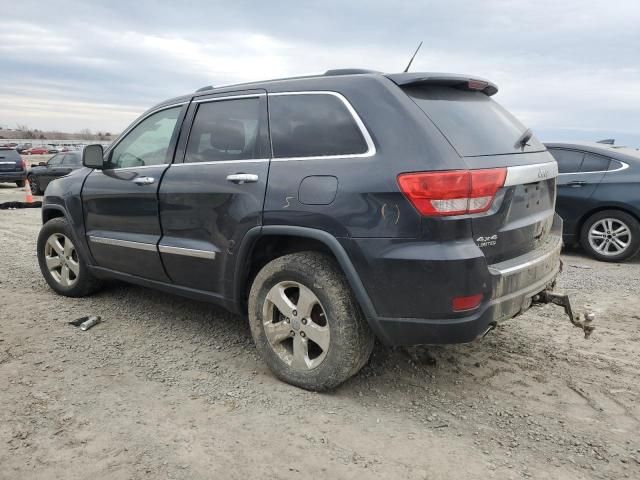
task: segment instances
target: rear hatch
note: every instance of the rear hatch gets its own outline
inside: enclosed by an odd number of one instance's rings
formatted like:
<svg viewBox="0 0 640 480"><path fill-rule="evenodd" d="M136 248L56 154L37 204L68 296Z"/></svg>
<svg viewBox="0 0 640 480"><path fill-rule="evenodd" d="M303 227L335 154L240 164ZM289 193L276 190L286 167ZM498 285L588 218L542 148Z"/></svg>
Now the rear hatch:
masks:
<svg viewBox="0 0 640 480"><path fill-rule="evenodd" d="M474 241L482 250L489 264L500 262L526 254L555 239L549 238L554 216L556 188L557 164L541 143L512 115L489 97L498 90L491 82L460 77L436 77L404 79L399 75L392 79L414 101L463 159L470 170L483 169L494 169L499 174L506 174L504 186L497 191L489 209L485 212L469 214Z"/></svg>
<svg viewBox="0 0 640 480"><path fill-rule="evenodd" d="M0 148L0 172L15 172L24 170L24 163L19 155L15 149L7 148Z"/></svg>

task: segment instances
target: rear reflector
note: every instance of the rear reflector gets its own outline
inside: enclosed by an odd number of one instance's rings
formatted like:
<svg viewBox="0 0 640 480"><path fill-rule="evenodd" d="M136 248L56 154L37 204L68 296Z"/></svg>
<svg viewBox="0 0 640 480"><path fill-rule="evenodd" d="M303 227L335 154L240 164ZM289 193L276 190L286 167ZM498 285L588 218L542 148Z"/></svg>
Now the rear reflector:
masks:
<svg viewBox="0 0 640 480"><path fill-rule="evenodd" d="M482 294L476 294L474 295L466 296L454 297L452 301L452 310L456 312L467 311L475 309L480 305L482 298Z"/></svg>
<svg viewBox="0 0 640 480"><path fill-rule="evenodd" d="M461 170L450 171L405 173L398 176L398 182L400 189L422 216L448 216L483 212L489 209L496 193L504 184L507 168L495 168L493 169Z"/></svg>

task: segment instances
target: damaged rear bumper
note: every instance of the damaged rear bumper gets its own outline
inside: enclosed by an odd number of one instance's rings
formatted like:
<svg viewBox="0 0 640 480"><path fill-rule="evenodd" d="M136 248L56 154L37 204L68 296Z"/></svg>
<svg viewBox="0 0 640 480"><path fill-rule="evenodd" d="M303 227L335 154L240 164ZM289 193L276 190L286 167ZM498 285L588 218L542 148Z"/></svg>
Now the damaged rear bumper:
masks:
<svg viewBox="0 0 640 480"><path fill-rule="evenodd" d="M424 344L449 344L470 342L484 335L500 322L515 317L530 308L535 298L539 301L541 293L552 289L557 275L561 268L560 254L562 243L560 236L556 236L541 249L537 250L530 255L519 258L517 262L511 261L489 266L492 282L492 297L484 302L479 309L468 316L452 319L378 318L379 324L383 333L381 340L390 345L397 346L404 346Z"/></svg>

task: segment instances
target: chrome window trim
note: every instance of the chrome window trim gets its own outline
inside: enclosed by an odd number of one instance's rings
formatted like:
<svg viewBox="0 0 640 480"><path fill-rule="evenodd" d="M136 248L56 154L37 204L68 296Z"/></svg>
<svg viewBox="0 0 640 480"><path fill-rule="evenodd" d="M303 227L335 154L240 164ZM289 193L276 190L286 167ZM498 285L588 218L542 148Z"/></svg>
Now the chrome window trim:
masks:
<svg viewBox="0 0 640 480"><path fill-rule="evenodd" d="M556 161L549 162L526 165L513 166L507 167L507 174L505 179L504 186L511 186L537 182L558 177L558 165ZM546 174L542 173L546 170Z"/></svg>
<svg viewBox="0 0 640 480"><path fill-rule="evenodd" d="M216 252L196 249L187 248L171 246L163 245L159 245L159 251L162 253L182 255L187 256L199 258L211 259L215 259L216 255Z"/></svg>
<svg viewBox="0 0 640 480"><path fill-rule="evenodd" d="M194 99L193 103L205 103L219 101L238 99L254 98L258 98L266 96L266 93L256 93L252 94L235 95L207 98L195 100Z"/></svg>
<svg viewBox="0 0 640 480"><path fill-rule="evenodd" d="M590 174L597 174L617 172L624 170L629 168L629 164L620 160L614 158L606 157L613 161L619 162L622 166L619 168L612 170L601 170L597 171L579 172L569 172L559 173L559 176L570 175L574 175L581 174L579 175Z"/></svg>
<svg viewBox="0 0 640 480"><path fill-rule="evenodd" d="M216 161L196 162L192 162L194 161L189 162L177 163L171 164L171 167L189 166L196 165L207 165L224 164L247 163L262 163L269 162L268 158L264 159L249 159L227 160Z"/></svg>
<svg viewBox="0 0 640 480"><path fill-rule="evenodd" d="M365 140L367 147L367 151L363 153L359 154L330 155L318 156L290 157L273 157L272 162L312 160L346 159L353 158L367 158L376 155L376 148L371 136L358 114L349 101L340 93L333 91L318 90L316 91L296 91L284 92L268 93L267 97L276 96L301 95L330 95L339 99L346 107L359 129Z"/></svg>
<svg viewBox="0 0 640 480"><path fill-rule="evenodd" d="M114 246L119 246L127 248L131 248L148 251L157 251L157 248L155 244L146 243L124 240L104 237L96 236L88 236L89 240L94 243L107 245Z"/></svg>

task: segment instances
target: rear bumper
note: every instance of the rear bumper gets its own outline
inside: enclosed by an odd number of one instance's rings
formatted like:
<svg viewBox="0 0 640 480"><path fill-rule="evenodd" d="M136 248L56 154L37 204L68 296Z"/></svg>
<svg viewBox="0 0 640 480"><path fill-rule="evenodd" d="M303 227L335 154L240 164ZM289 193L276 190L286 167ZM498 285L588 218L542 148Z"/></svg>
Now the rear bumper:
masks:
<svg viewBox="0 0 640 480"><path fill-rule="evenodd" d="M470 342L482 336L498 323L518 315L530 307L534 296L552 285L561 268L560 255L562 244L562 221L556 214L552 229L545 243L532 252L497 264L487 265L480 251L481 258L471 254L472 248L457 252L470 254L464 257L414 260L419 266L414 272L405 257L401 263L403 267L396 277L411 277L413 284L402 284L402 291L394 290L392 283L387 283L389 291L383 302L378 303L376 315L368 315L370 325L383 343L394 346L404 346L424 344L449 344ZM471 294L482 290L484 299L480 306L471 314L450 313L450 296ZM422 309L422 315L396 316L384 313L402 310L407 302ZM383 279L394 278L392 273L378 276L378 283ZM364 283L375 304L378 299L371 295L371 287ZM438 309L431 309L434 304L439 304ZM394 301L397 307L392 309Z"/></svg>
<svg viewBox="0 0 640 480"><path fill-rule="evenodd" d="M504 274L493 271L495 293L508 292L500 296L496 296L485 303L472 315L455 319L378 318L377 323L380 329L382 340L389 345L399 346L403 345L468 343L481 337L499 322L512 318L525 311L531 306L532 297L549 287L554 281L560 269L560 256L561 242L557 242L552 250L545 253L540 262L525 266L520 270Z"/></svg>
<svg viewBox="0 0 640 480"><path fill-rule="evenodd" d="M0 172L0 182L12 182L24 180L27 178L27 171L17 171L15 172Z"/></svg>

